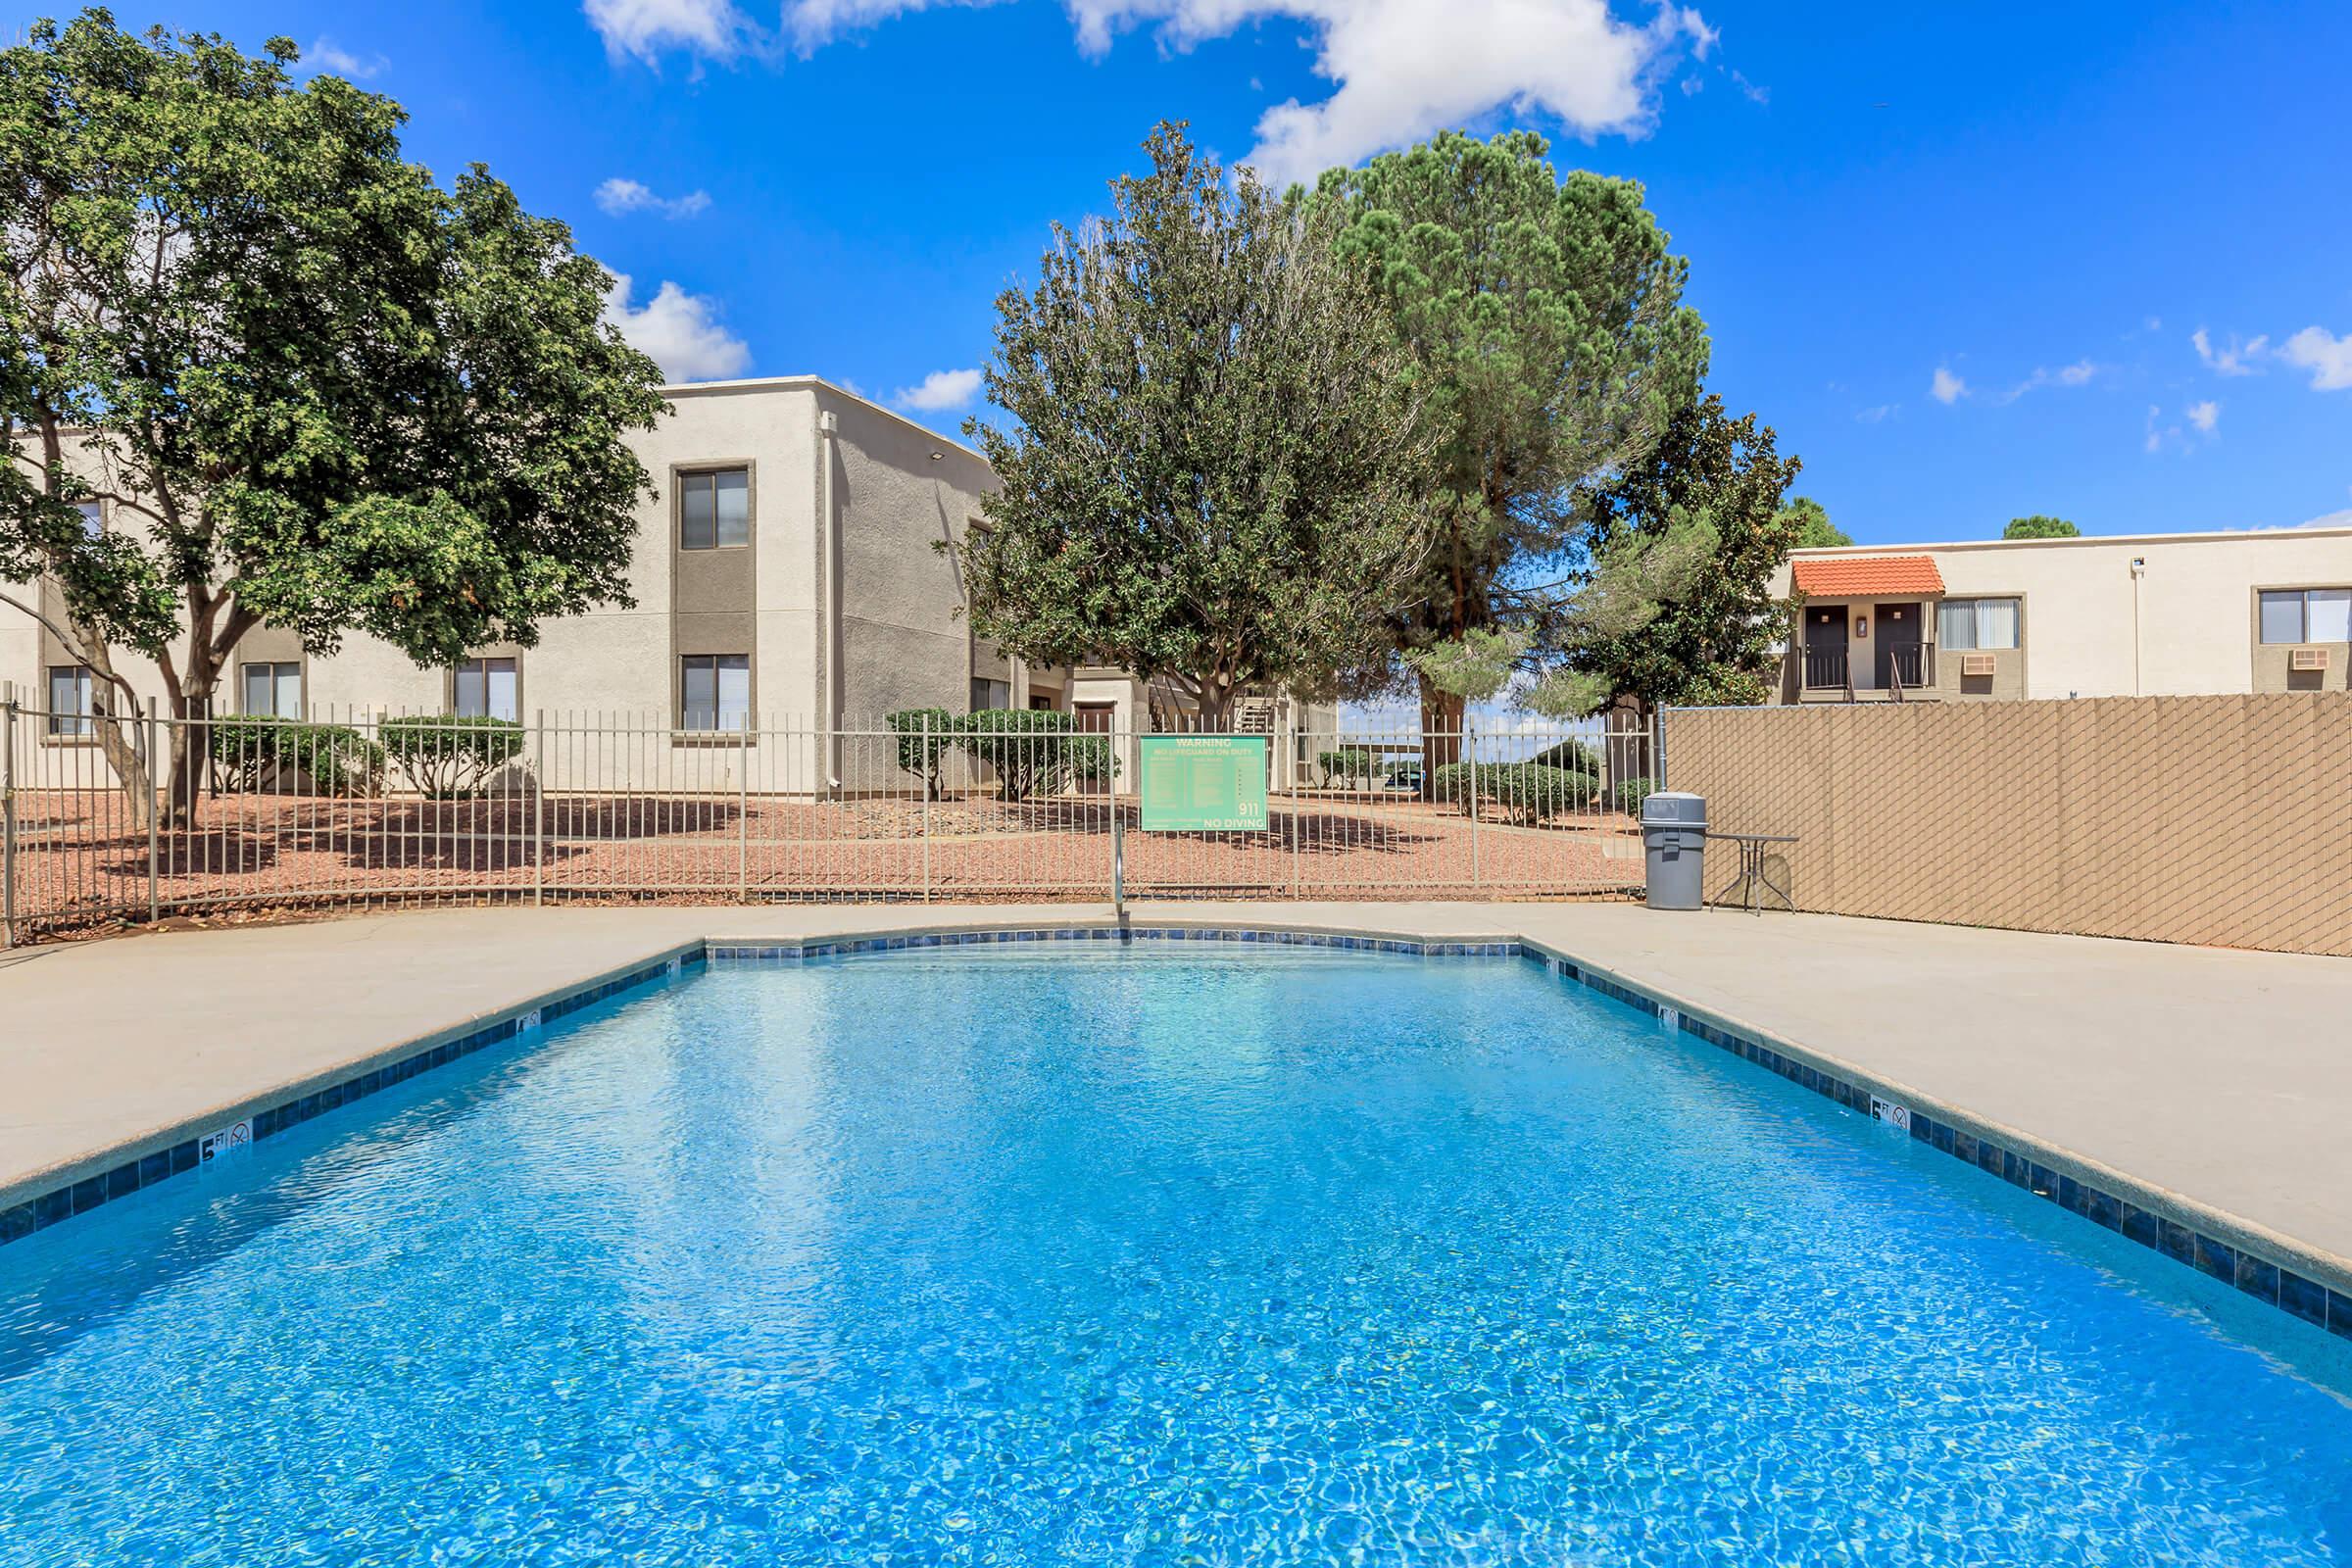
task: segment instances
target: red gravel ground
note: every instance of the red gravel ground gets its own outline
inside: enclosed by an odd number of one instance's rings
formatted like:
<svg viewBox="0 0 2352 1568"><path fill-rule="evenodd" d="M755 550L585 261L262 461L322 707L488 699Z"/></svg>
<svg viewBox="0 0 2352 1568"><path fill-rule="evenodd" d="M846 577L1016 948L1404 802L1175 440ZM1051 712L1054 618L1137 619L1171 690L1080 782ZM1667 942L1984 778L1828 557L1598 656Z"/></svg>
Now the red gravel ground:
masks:
<svg viewBox="0 0 2352 1568"><path fill-rule="evenodd" d="M1111 865L1111 804L1101 795L1020 803L966 797L928 804L900 795L844 801L663 795L517 797L448 802L240 795L207 800L193 828L155 835L154 901L158 912L520 897L752 902L815 899L1086 899L1106 897ZM1275 799L1267 833L1142 834L1130 800L1121 800L1129 896L1397 899L1612 895L1640 887L1642 869L1636 824L1619 812L1580 812L1528 828L1489 810L1475 827L1463 810L1392 796L1312 792ZM149 912L150 845L118 792L21 794L18 810L15 907L23 928L58 932Z"/></svg>

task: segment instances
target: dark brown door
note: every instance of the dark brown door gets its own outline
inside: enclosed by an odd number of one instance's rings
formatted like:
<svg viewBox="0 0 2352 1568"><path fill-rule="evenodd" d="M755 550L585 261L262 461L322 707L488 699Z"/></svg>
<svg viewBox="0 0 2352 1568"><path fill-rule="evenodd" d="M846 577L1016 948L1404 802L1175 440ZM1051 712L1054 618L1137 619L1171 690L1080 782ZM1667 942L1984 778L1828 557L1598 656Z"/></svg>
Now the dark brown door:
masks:
<svg viewBox="0 0 2352 1568"><path fill-rule="evenodd" d="M1895 683L1892 675L1899 673L1902 686L1916 688L1922 684L1921 655L1922 637L1921 606L1917 602L1876 605L1875 666L1877 687L1890 689Z"/></svg>
<svg viewBox="0 0 2352 1568"><path fill-rule="evenodd" d="M1809 607L1805 612L1805 638L1803 650L1803 684L1807 689L1841 688L1846 684L1849 630L1846 609L1842 606Z"/></svg>

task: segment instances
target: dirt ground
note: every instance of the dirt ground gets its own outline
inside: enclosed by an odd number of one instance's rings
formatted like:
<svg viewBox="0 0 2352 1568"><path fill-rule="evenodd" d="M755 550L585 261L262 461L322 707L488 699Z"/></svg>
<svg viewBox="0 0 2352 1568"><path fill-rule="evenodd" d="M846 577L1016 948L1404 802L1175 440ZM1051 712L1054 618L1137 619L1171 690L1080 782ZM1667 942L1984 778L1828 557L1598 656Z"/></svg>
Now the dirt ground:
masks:
<svg viewBox="0 0 2352 1568"><path fill-rule="evenodd" d="M525 897L764 902L799 899L1065 899L1108 896L1114 805L1100 794L1008 804L988 796L927 802L902 794L842 801L703 795L556 796L452 801L233 795L207 800L194 826L177 831L135 829L118 792L23 793L18 800L14 902L23 928L58 934L149 913L151 864L155 911L208 918L336 905ZM1533 827L1488 810L1475 825L1462 808L1378 793L1306 792L1275 798L1265 833L1143 834L1132 799L1120 799L1129 896L1415 898L1610 895L1640 886L1642 868L1637 824L1617 811L1573 812Z"/></svg>

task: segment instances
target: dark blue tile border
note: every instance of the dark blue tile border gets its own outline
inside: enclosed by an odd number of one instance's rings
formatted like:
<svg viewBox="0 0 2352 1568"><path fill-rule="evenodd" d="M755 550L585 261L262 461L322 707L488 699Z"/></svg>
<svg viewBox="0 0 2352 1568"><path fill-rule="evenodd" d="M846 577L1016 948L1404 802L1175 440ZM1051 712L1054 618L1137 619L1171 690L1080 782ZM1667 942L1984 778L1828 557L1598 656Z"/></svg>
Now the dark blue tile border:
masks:
<svg viewBox="0 0 2352 1568"><path fill-rule="evenodd" d="M1043 942L1218 942L1299 946L1429 957L1524 957L1800 1085L1857 1113L1906 1125L1909 1137L2343 1339L2352 1340L2352 1298L2233 1245L2151 1212L2126 1198L2045 1165L2034 1155L1884 1099L1866 1086L1851 1082L1568 957L1518 940L1461 942L1371 937L1266 927L1092 925L881 934L799 942L715 941L558 997L342 1082L257 1112L249 1119L251 1139L259 1140L622 992L697 963L792 962L909 950ZM0 1245L203 1164L216 1133L193 1137L0 1210Z"/></svg>
<svg viewBox="0 0 2352 1568"><path fill-rule="evenodd" d="M1690 1015L1682 1008L1575 961L1526 944L1523 955L1565 979L1574 980L1774 1072L1867 1117L1896 1111L1910 1138L1990 1174L2338 1337L2352 1341L2352 1298L2243 1249L2151 1212L2130 1199L2045 1165L2034 1155L1885 1100L1867 1088L1797 1060L1756 1040Z"/></svg>
<svg viewBox="0 0 2352 1568"><path fill-rule="evenodd" d="M789 943L712 941L706 947L706 955L712 963L800 961L904 950L1040 942L1213 942L1319 947L1421 956L1516 957L1525 951L1517 940L1481 942L1430 942L1261 927L1127 926L1103 924L1075 927L996 929L877 935Z"/></svg>
<svg viewBox="0 0 2352 1568"><path fill-rule="evenodd" d="M651 963L516 1011L464 1035L439 1042L403 1058L368 1070L353 1077L254 1112L235 1126L247 1127L250 1142L273 1136L324 1112L353 1102L610 997L702 961L701 954L689 953ZM188 1138L0 1210L0 1244L18 1240L74 1215L192 1169L215 1156L209 1147L231 1130L224 1128Z"/></svg>

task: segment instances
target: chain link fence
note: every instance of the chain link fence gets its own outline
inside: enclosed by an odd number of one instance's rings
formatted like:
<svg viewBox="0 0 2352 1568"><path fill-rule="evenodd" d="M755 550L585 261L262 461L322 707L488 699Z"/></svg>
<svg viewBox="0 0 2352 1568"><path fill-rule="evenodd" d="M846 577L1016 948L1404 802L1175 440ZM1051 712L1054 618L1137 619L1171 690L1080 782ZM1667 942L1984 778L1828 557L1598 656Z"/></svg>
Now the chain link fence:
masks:
<svg viewBox="0 0 2352 1568"><path fill-rule="evenodd" d="M1110 898L1119 839L1127 897L1412 899L1607 896L1639 891L1643 875L1636 812L1653 767L1654 733L1626 719L1450 733L1360 728L1268 734L1269 814L1263 832L1139 832L1135 733L1075 729L1072 714L913 715L835 728L727 714L724 727L682 726L663 716L537 712L517 721L369 712L314 712L302 719L62 712L6 702L0 852L7 941L207 911L476 902L1087 901Z"/></svg>

